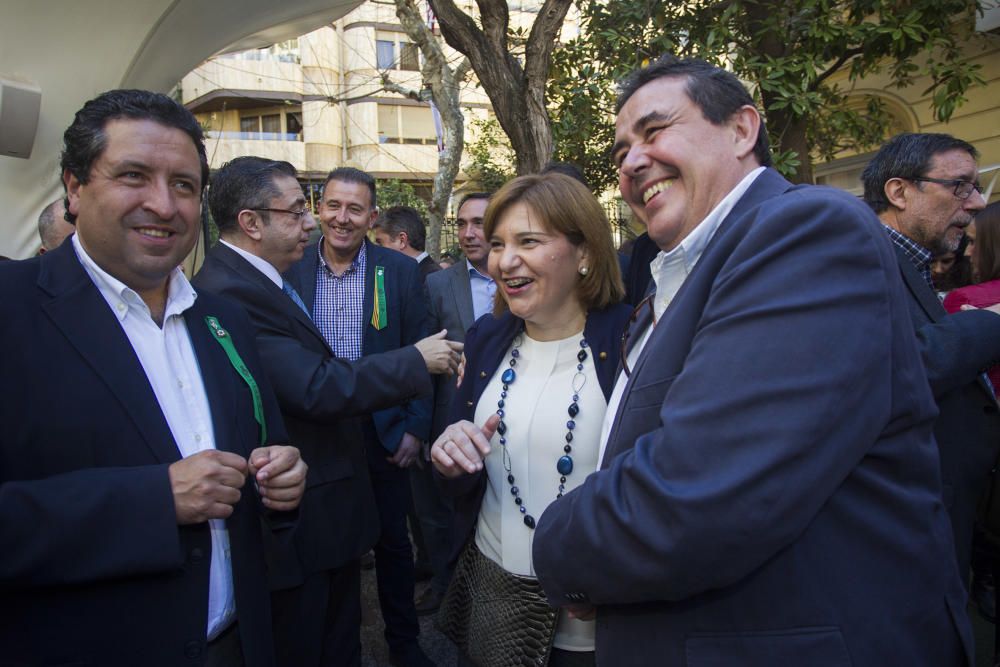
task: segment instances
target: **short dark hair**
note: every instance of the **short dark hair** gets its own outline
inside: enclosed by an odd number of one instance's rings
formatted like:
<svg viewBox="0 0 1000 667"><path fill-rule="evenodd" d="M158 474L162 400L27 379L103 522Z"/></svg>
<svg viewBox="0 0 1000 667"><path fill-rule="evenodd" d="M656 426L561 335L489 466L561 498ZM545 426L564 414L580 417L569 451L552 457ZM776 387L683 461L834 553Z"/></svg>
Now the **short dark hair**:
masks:
<svg viewBox="0 0 1000 667"><path fill-rule="evenodd" d="M373 225L373 229L382 229L392 236L397 236L404 231L407 235L409 246L414 249L423 252L425 248L426 230L422 219L417 211L411 207L405 206L393 206L381 212Z"/></svg>
<svg viewBox="0 0 1000 667"><path fill-rule="evenodd" d="M590 185L580 167L572 163L556 161L549 161L539 173L543 174L552 173L560 173L575 179L590 189Z"/></svg>
<svg viewBox="0 0 1000 667"><path fill-rule="evenodd" d="M885 184L893 178L910 179L923 177L931 167L931 163L935 155L955 149L966 151L976 160L979 152L970 144L947 134L939 133L904 133L895 136L883 145L865 167L861 175L864 191L863 198L876 214L884 212L891 206L885 194Z"/></svg>
<svg viewBox="0 0 1000 667"><path fill-rule="evenodd" d="M182 105L166 95L143 90L118 89L105 92L84 104L63 136L64 146L61 157L60 165L63 172L69 171L82 184L88 183L93 164L105 150L107 142L106 127L109 121L118 119L141 120L151 120L167 127L179 129L190 137L198 153L201 169L201 186L203 191L208 182L209 170L202 129L195 117ZM67 211L67 221L74 222L76 216Z"/></svg>
<svg viewBox="0 0 1000 667"><path fill-rule="evenodd" d="M373 176L359 169L351 167L341 167L333 170L328 174L324 183L324 192L327 185L332 181L338 181L350 183L358 183L368 187L370 194L370 208L374 209L377 205L376 200L376 182Z"/></svg>
<svg viewBox="0 0 1000 667"><path fill-rule="evenodd" d="M246 156L236 158L223 165L212 177L208 193L208 202L213 219L221 234L238 230L238 216L240 211L247 209L267 208L271 200L281 194L274 181L277 176L297 177L297 172L293 165L285 161L277 161L254 156ZM265 211L259 211L265 224L269 222L269 214Z"/></svg>
<svg viewBox="0 0 1000 667"><path fill-rule="evenodd" d="M680 59L671 54L664 54L647 66L632 73L620 84L615 113L619 113L625 104L640 88L657 79L667 77L683 78L687 81L685 90L689 98L701 111L704 118L714 125L722 125L744 106L756 107L753 99L739 79L732 73L701 59L691 58ZM761 166L771 166L772 160L765 120L761 114L761 122L753 152Z"/></svg>
<svg viewBox="0 0 1000 667"><path fill-rule="evenodd" d="M54 227L56 222L55 209L64 202L62 199L57 199L49 204L43 209L38 218L38 231L42 247L47 250L53 249L57 244L58 239ZM65 219L65 212L62 218Z"/></svg>
<svg viewBox="0 0 1000 667"><path fill-rule="evenodd" d="M484 192L472 192L464 195L456 209L456 215L468 201L477 200L484 200L488 202L492 198L492 193Z"/></svg>
<svg viewBox="0 0 1000 667"><path fill-rule="evenodd" d="M976 235L975 244L973 251L976 261L977 282L985 282L1000 279L1000 202L994 202L975 214L974 220Z"/></svg>
<svg viewBox="0 0 1000 667"><path fill-rule="evenodd" d="M608 220L603 208L591 191L577 180L560 173L524 175L508 181L491 200L484 217L484 231L486 238L490 239L502 215L514 205L521 203L527 206L542 223L546 229L563 235L575 246L584 246L588 253L588 273L578 277L577 294L585 310L601 309L621 301L625 294L617 253L613 244ZM499 315L509 309L502 291L498 290L494 303L494 314Z"/></svg>

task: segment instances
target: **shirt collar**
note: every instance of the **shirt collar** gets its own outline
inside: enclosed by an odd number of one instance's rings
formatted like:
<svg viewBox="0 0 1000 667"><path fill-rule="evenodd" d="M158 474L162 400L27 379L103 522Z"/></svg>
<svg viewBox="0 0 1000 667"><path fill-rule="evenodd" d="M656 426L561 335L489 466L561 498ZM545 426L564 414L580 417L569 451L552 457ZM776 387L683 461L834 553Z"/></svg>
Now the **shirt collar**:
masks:
<svg viewBox="0 0 1000 667"><path fill-rule="evenodd" d="M429 257L429 253L425 251L422 251L422 252L413 258L418 264L424 260L425 258Z"/></svg>
<svg viewBox="0 0 1000 667"><path fill-rule="evenodd" d="M654 275L661 269L669 265L683 265L685 273L690 273L703 253L705 248L718 229L722 222L766 167L758 167L746 175L716 206L681 242L678 246L669 251L660 251L651 264L651 269Z"/></svg>
<svg viewBox="0 0 1000 667"><path fill-rule="evenodd" d="M366 259L366 249L367 243L363 240L358 252L350 265L343 275L345 275L353 271L360 270ZM323 252L323 248L325 241L325 237L322 237L317 245L317 250L320 264L327 272L335 276L337 275L331 268L326 261Z"/></svg>
<svg viewBox="0 0 1000 667"><path fill-rule="evenodd" d="M269 279L279 288L283 288L283 280L276 268L264 259L249 252L229 242L224 239L220 239L220 242L238 254Z"/></svg>
<svg viewBox="0 0 1000 667"><path fill-rule="evenodd" d="M100 267L88 254L75 233L72 237L73 246L79 260L93 282L118 319L123 321L131 308L137 308L150 315L149 309L138 293ZM176 266L167 277L168 285L167 301L164 312L164 321L175 315L180 315L194 304L197 294L180 268Z"/></svg>
<svg viewBox="0 0 1000 667"><path fill-rule="evenodd" d="M477 278L485 280L489 282L493 282L493 278L486 274L482 273L475 268L467 258L466 260L467 268L471 279L472 278Z"/></svg>

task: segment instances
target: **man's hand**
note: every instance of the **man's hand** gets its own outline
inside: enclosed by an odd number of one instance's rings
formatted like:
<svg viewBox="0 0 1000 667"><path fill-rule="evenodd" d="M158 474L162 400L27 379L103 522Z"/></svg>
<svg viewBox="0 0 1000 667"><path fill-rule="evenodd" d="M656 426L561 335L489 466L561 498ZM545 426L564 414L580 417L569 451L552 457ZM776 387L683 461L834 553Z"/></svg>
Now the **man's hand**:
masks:
<svg viewBox="0 0 1000 667"><path fill-rule="evenodd" d="M463 420L447 427L431 448L431 459L437 470L446 478L454 478L464 474L471 474L482 470L485 457L490 453L491 447L489 443L500 421L499 415L493 414L480 428L471 422Z"/></svg>
<svg viewBox="0 0 1000 667"><path fill-rule="evenodd" d="M459 342L444 340L448 330L444 329L439 332L423 339L413 344L422 356L428 370L432 374L445 374L452 375L457 370L464 344Z"/></svg>
<svg viewBox="0 0 1000 667"><path fill-rule="evenodd" d="M168 468L168 474L174 498L177 521L180 525L196 524L211 519L224 519L230 516L241 495L240 491L245 481L248 468L247 461L235 453L216 450L205 450L171 464Z"/></svg>
<svg viewBox="0 0 1000 667"><path fill-rule="evenodd" d="M410 433L404 433L398 448L394 455L390 457L386 457L387 461L401 468L406 468L413 464L416 460L420 452L421 446L421 441Z"/></svg>
<svg viewBox="0 0 1000 667"><path fill-rule="evenodd" d="M254 449L250 456L249 471L254 477L263 504L269 509L277 511L287 511L295 509L299 504L305 489L308 466L301 458L299 450L293 446L275 445Z"/></svg>

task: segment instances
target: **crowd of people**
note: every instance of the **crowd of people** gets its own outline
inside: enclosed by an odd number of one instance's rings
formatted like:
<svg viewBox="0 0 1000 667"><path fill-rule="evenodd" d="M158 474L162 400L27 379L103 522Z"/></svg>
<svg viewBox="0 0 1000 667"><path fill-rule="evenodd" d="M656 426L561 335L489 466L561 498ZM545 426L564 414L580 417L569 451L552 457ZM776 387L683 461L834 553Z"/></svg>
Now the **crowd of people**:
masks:
<svg viewBox="0 0 1000 667"><path fill-rule="evenodd" d="M863 171L863 199L831 188L790 184L774 169L763 117L735 75L703 61L665 56L632 74L620 87L612 155L622 196L646 231L623 263L601 205L578 176L559 167L515 178L494 193L467 193L456 208L461 259L443 269L427 253L420 215L405 206L379 210L374 176L349 166L330 171L314 215L290 163L252 156L235 158L210 176L201 129L191 114L164 94L113 90L86 103L65 133L61 164L65 194L39 220L44 254L0 265L1 374L8 386L0 407L0 522L3 664L177 665L318 667L361 664L361 568L371 551L392 665L434 665L419 644L419 616L432 614L466 666L971 665L975 655L968 608L969 573L992 581L1000 526L1000 482L993 480L1000 446L1000 213L981 194L975 146L945 134L902 134L885 143ZM210 210L220 236L191 282L178 267L198 239L201 206ZM431 583L415 598L418 569Z"/></svg>

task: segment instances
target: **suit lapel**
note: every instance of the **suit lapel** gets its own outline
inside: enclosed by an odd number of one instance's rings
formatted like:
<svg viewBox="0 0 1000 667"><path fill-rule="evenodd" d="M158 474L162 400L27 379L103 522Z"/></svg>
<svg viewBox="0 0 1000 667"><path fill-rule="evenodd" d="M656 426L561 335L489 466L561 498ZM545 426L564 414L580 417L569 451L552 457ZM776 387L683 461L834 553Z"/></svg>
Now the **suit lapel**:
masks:
<svg viewBox="0 0 1000 667"><path fill-rule="evenodd" d="M928 318L933 322L940 322L947 314L937 296L930 288L902 249L893 243L901 273L907 287Z"/></svg>
<svg viewBox="0 0 1000 667"><path fill-rule="evenodd" d="M455 301L455 308L465 332L469 329L475 321L471 288L471 282L467 263L458 264L458 270L453 270L449 279L452 295Z"/></svg>
<svg viewBox="0 0 1000 667"><path fill-rule="evenodd" d="M178 461L180 454L145 372L123 329L101 294L79 262L70 242L43 258L43 269L39 277L39 287L54 297L42 307L54 324L74 346L96 375L100 377L131 419L146 445L158 461L166 463Z"/></svg>
<svg viewBox="0 0 1000 667"><path fill-rule="evenodd" d="M318 253L323 242L322 238L317 244L307 246L304 252L303 258L282 277L289 281L309 310L310 315L314 315L316 287L316 276L319 265Z"/></svg>
<svg viewBox="0 0 1000 667"><path fill-rule="evenodd" d="M298 321L329 350L327 342L310 317L286 294L274 284L271 280L232 249L220 243L211 249L209 254L232 270L241 277L262 289L274 304L287 315L294 318ZM300 293L300 297L309 308L309 303ZM289 279L289 283L294 289L294 285Z"/></svg>

